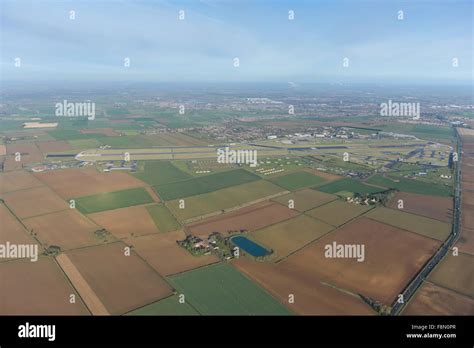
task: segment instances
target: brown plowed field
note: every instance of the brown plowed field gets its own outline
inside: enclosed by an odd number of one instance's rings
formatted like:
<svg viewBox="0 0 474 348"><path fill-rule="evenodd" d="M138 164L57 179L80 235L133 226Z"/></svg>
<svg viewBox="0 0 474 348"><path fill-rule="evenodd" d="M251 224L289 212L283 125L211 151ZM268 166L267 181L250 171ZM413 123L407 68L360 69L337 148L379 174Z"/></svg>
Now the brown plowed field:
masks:
<svg viewBox="0 0 474 348"><path fill-rule="evenodd" d="M403 315L474 315L474 299L461 295L453 291L440 287L426 281L416 293L403 312Z"/></svg>
<svg viewBox="0 0 474 348"><path fill-rule="evenodd" d="M114 235L115 237L120 239L150 234L159 232L154 222L148 212L145 206L132 206L129 207L89 214L88 217Z"/></svg>
<svg viewBox="0 0 474 348"><path fill-rule="evenodd" d="M15 157L15 153L19 152L21 155L21 159L20 163L25 164L39 162L43 160L43 155L36 145L33 143L18 143L14 144L7 144L6 149L7 147L7 155L13 158Z"/></svg>
<svg viewBox="0 0 474 348"><path fill-rule="evenodd" d="M458 256L454 256L449 252L448 254L431 273L428 279L435 284L451 289L470 297L474 299L474 256L469 254L459 253Z"/></svg>
<svg viewBox="0 0 474 348"><path fill-rule="evenodd" d="M0 144L0 156L2 156L6 155L6 146L4 144Z"/></svg>
<svg viewBox="0 0 474 348"><path fill-rule="evenodd" d="M122 314L171 295L171 288L152 268L133 252L127 257L124 252L126 245L120 242L67 251L66 254L93 291L104 305L109 313L113 315Z"/></svg>
<svg viewBox="0 0 474 348"><path fill-rule="evenodd" d="M18 171L12 171L8 172L0 173L0 193L4 193L14 191L30 188L36 187L43 186L43 183L37 179L31 174L23 170Z"/></svg>
<svg viewBox="0 0 474 348"><path fill-rule="evenodd" d="M459 249L461 251L469 254L474 255L474 205L467 204L462 202L462 216L461 214L462 225L461 223L462 232L458 241L456 245ZM462 198L464 202L465 192Z"/></svg>
<svg viewBox="0 0 474 348"><path fill-rule="evenodd" d="M375 313L371 308L358 298L333 288L324 285L310 273L306 273L299 268L290 269L286 268L281 268L279 264L274 264L266 262L259 262L243 257L238 259L234 259L232 263L236 268L247 276L255 281L279 300L279 301L298 314L303 315L374 315ZM290 294L294 295L294 304L288 302Z"/></svg>
<svg viewBox="0 0 474 348"><path fill-rule="evenodd" d="M100 244L105 242L93 233L101 228L95 224L74 209L69 209L58 212L38 216L26 219L23 221L27 228L34 231L38 240L46 247L51 245L60 246L62 250L66 250L76 248Z"/></svg>
<svg viewBox="0 0 474 348"><path fill-rule="evenodd" d="M3 158L3 169L5 172L16 171L21 170L23 167L22 162L16 162L13 155L8 155L6 156L2 156Z"/></svg>
<svg viewBox="0 0 474 348"><path fill-rule="evenodd" d="M90 312L94 315L108 315L110 314L107 310L103 304L77 269L71 261L66 254L61 254L56 257L56 259L62 269L66 274L69 279L82 298Z"/></svg>
<svg viewBox="0 0 474 348"><path fill-rule="evenodd" d="M453 199L448 197L429 196L410 193L399 192L388 202L388 207L395 209L398 209L398 200L403 200L403 211L427 217L445 222L451 223L453 216Z"/></svg>
<svg viewBox="0 0 474 348"><path fill-rule="evenodd" d="M282 261L280 266L288 271L299 269L309 277L319 278L326 282L372 298L386 304L391 304L396 297L423 265L434 253L441 244L437 241L384 224L367 218L362 217L332 232ZM353 258L325 258L325 246L334 242L341 244L360 244L365 246L365 259L362 263Z"/></svg>
<svg viewBox="0 0 474 348"><path fill-rule="evenodd" d="M301 212L306 211L321 205L325 204L338 198L337 196L330 194L310 189L305 189L293 192L289 194L271 199L287 207L289 203L289 199L294 201L294 209Z"/></svg>
<svg viewBox="0 0 474 348"><path fill-rule="evenodd" d="M186 250L178 245L175 241L184 239L185 235L183 231L175 231L163 234L149 235L128 240L127 242L133 246L135 251L142 257L158 272L164 276L172 275L220 261L215 255L201 256L193 256Z"/></svg>
<svg viewBox="0 0 474 348"><path fill-rule="evenodd" d="M51 190L47 187L40 187L7 193L3 195L4 201L17 217L21 218L21 219L38 215L50 213L62 210L69 209L69 205Z"/></svg>
<svg viewBox="0 0 474 348"><path fill-rule="evenodd" d="M78 295L66 278L59 267L52 258L40 257L36 263L29 260L18 260L0 263L0 278L2 281L0 297L0 315L86 315L90 314ZM76 302L71 305L70 300L70 294L75 294Z"/></svg>
<svg viewBox="0 0 474 348"><path fill-rule="evenodd" d="M441 221L409 213L402 210L379 207L372 210L365 215L367 217L392 226L409 231L431 238L443 241L448 237L452 229L452 225Z"/></svg>
<svg viewBox="0 0 474 348"><path fill-rule="evenodd" d="M228 213L206 219L197 223L189 225L187 230L190 234L198 236L207 236L213 232L219 232L227 234L227 232L244 230L249 231L257 230L266 226L272 224L285 220L298 215L298 212L276 203L270 202L264 202L253 205Z"/></svg>
<svg viewBox="0 0 474 348"><path fill-rule="evenodd" d="M38 142L36 143L40 151L45 155L48 153L60 152L67 151L72 149L71 145L66 141L60 140L56 140L58 141L44 141Z"/></svg>
<svg viewBox="0 0 474 348"><path fill-rule="evenodd" d="M27 231L23 227L19 221L8 211L4 204L0 204L0 244L6 244L7 241L13 244L37 244L33 237L29 235ZM0 261L10 260L8 259L0 259Z"/></svg>
<svg viewBox="0 0 474 348"><path fill-rule="evenodd" d="M49 186L62 197L66 199L77 197L85 196L108 192L118 191L126 189L146 186L143 182L126 173L115 172L105 173L101 173L93 168L81 168L79 169L67 169L48 172L36 173L34 175L43 182Z"/></svg>

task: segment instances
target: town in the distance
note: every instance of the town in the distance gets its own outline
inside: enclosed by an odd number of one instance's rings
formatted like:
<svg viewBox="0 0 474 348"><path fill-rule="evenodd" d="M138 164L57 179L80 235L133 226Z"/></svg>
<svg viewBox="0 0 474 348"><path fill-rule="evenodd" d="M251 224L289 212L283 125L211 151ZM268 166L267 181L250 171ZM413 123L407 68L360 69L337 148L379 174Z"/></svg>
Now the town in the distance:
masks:
<svg viewBox="0 0 474 348"><path fill-rule="evenodd" d="M470 87L411 87L370 84L248 83L163 84L159 83L73 84L25 84L3 86L0 118L0 279L10 279L2 283L0 315L474 315L474 107Z"/></svg>

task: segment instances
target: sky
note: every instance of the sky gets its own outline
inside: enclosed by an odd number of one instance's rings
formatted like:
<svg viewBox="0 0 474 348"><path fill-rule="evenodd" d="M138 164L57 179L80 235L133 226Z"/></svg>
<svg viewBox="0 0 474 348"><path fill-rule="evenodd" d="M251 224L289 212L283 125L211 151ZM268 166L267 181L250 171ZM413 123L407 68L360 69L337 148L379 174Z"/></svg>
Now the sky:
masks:
<svg viewBox="0 0 474 348"><path fill-rule="evenodd" d="M333 0L289 1L267 0L204 0L198 1L120 0L0 0L1 52L0 69L2 81L57 80L76 81L241 82L287 82L292 83L319 82L456 83L473 83L473 0L411 0L403 1ZM289 20L289 11L294 11L294 20ZM184 20L179 19L180 10L184 11ZM71 10L75 11L75 19L70 18ZM457 59L458 66L453 68L453 59ZM131 64L125 67L126 57ZM398 18L403 10L403 20Z"/></svg>

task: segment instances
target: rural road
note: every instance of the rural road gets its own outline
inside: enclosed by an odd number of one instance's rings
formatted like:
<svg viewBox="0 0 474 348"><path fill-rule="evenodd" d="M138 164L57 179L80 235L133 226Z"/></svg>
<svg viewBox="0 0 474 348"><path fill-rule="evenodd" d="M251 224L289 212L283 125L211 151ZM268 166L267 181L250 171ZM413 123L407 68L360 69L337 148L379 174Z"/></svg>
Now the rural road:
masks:
<svg viewBox="0 0 474 348"><path fill-rule="evenodd" d="M399 315L426 278L427 278L430 273L451 249L457 240L460 234L461 208L461 165L462 143L458 133L457 135L458 147L457 151L458 155L458 161L456 165L455 187L454 208L453 224L451 233L431 259L428 261L416 276L404 290L402 293L403 297L403 302L399 302L398 297L392 306L391 315Z"/></svg>

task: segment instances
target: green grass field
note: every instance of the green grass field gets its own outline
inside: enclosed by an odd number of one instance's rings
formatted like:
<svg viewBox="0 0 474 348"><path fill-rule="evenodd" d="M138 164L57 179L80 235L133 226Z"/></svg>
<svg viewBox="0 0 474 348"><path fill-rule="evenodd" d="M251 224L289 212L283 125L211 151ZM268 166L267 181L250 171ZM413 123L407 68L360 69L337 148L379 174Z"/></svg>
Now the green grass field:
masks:
<svg viewBox="0 0 474 348"><path fill-rule="evenodd" d="M292 191L300 188L312 186L319 185L325 182L325 179L307 172L297 172L289 174L271 178L270 181L284 188Z"/></svg>
<svg viewBox="0 0 474 348"><path fill-rule="evenodd" d="M452 190L450 187L442 185L429 183L417 180L408 179L404 178L398 178L393 180L387 177L384 177L380 175L375 175L368 179L367 182L368 183L389 188L393 188L403 192L415 193L428 195L443 196L447 197L452 196Z"/></svg>
<svg viewBox="0 0 474 348"><path fill-rule="evenodd" d="M66 141L74 140L89 139L93 139L100 140L100 139L105 137L104 135L100 134L84 134L74 129L57 129L55 130L48 131L48 132L51 136L57 140L68 140Z"/></svg>
<svg viewBox="0 0 474 348"><path fill-rule="evenodd" d="M75 199L76 203L76 207L81 213L87 214L120 208L154 202L152 198L144 188L135 188L119 191L99 194L81 197Z"/></svg>
<svg viewBox="0 0 474 348"><path fill-rule="evenodd" d="M160 232L164 232L175 231L181 227L169 210L162 204L155 205L151 205L146 207L148 212L152 218L156 226Z"/></svg>
<svg viewBox="0 0 474 348"><path fill-rule="evenodd" d="M68 143L75 149L81 150L86 149L90 149L97 148L102 144L99 140L92 138L88 139L81 139L69 140Z"/></svg>
<svg viewBox="0 0 474 348"><path fill-rule="evenodd" d="M185 316L194 315L199 315L199 313L191 306L187 302L181 303L179 301L179 297L176 295L174 295L164 299L135 310L126 314L127 315L136 315L140 316L155 315L187 315Z"/></svg>
<svg viewBox="0 0 474 348"><path fill-rule="evenodd" d="M379 125L376 127L384 131L388 131L393 132L413 135L421 139L433 140L437 141L442 140L452 140L454 135L452 127L442 127L430 125L416 124L417 125L409 124L395 124L391 123L386 125Z"/></svg>
<svg viewBox="0 0 474 348"><path fill-rule="evenodd" d="M345 178L316 188L317 190L328 193L336 193L342 191L357 193L363 194L370 193L374 193L383 191L386 189L370 186L365 184L360 181L353 179Z"/></svg>
<svg viewBox="0 0 474 348"><path fill-rule="evenodd" d="M169 278L170 282L180 293L184 294L187 301L203 315L288 315L292 313L264 290L255 283L251 281L230 265L226 263L214 265L179 274Z"/></svg>
<svg viewBox="0 0 474 348"><path fill-rule="evenodd" d="M160 198L167 201L206 193L225 188L238 185L252 182L260 179L260 177L243 169L233 170L194 178L189 180L172 183L165 185L154 186L155 191L159 194Z"/></svg>
<svg viewBox="0 0 474 348"><path fill-rule="evenodd" d="M285 190L265 180L260 180L246 184L223 189L213 192L185 198L185 209L179 209L179 200L168 201L166 204L173 212L176 217L181 221L231 208L269 196Z"/></svg>
<svg viewBox="0 0 474 348"><path fill-rule="evenodd" d="M143 181L151 185L161 185L179 181L185 180L191 177L191 176L174 166L171 162L167 161L146 161L144 164L144 168L142 172L135 173L134 176Z"/></svg>

